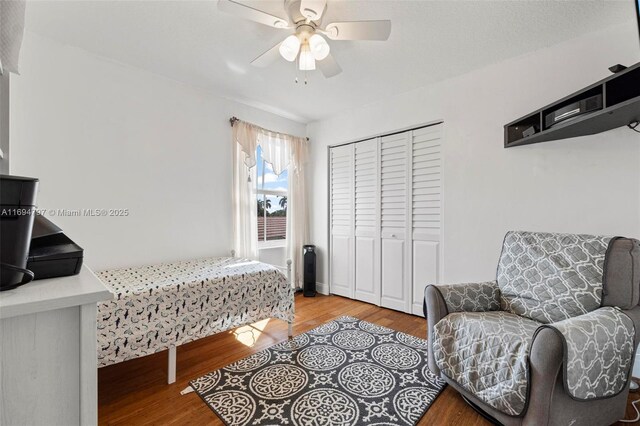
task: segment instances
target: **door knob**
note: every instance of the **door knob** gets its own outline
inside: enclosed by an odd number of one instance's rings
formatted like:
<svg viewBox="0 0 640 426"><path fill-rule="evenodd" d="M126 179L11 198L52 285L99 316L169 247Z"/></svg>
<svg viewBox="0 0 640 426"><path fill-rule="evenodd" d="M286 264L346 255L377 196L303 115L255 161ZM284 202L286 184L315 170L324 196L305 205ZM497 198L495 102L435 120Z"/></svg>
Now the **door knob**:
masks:
<svg viewBox="0 0 640 426"><path fill-rule="evenodd" d="M396 235L395 234L391 234L391 238L396 238Z"/></svg>

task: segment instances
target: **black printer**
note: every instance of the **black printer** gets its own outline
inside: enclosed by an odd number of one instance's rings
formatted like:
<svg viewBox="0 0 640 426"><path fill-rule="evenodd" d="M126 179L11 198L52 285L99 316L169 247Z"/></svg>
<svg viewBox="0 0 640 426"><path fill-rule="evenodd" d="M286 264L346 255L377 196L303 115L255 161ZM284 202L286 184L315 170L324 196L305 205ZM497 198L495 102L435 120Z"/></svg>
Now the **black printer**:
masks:
<svg viewBox="0 0 640 426"><path fill-rule="evenodd" d="M59 227L40 214L35 214L30 246L26 268L34 273L34 280L74 275L79 273L83 262L83 249L66 236Z"/></svg>
<svg viewBox="0 0 640 426"><path fill-rule="evenodd" d="M37 178L6 175L0 175L0 291L11 290L32 281L34 277L33 272L25 268L27 260L36 207L37 190L39 182Z"/></svg>

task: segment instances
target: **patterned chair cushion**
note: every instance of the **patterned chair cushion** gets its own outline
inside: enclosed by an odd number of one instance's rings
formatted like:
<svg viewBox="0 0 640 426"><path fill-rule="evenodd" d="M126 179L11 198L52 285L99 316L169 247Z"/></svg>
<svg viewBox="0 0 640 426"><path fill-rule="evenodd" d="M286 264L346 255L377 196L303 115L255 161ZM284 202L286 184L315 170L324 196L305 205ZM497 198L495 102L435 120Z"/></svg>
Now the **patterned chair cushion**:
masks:
<svg viewBox="0 0 640 426"><path fill-rule="evenodd" d="M530 345L534 334L540 323L506 312L462 312L449 314L437 323L434 328L433 350L436 362L443 374L489 405L500 411L510 415L521 415L525 409L528 389L528 358Z"/></svg>
<svg viewBox="0 0 640 426"><path fill-rule="evenodd" d="M525 232L508 232L505 238L497 272L497 280L501 293L501 309L544 323L551 323L587 313L600 307L602 298L603 267L606 251L611 238L599 236Z"/></svg>

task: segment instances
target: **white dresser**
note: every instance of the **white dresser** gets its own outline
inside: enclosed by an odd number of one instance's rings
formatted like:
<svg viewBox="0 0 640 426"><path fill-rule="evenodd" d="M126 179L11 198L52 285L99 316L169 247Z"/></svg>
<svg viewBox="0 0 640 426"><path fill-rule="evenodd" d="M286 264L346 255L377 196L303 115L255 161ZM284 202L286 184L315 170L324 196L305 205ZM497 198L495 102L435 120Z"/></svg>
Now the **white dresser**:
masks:
<svg viewBox="0 0 640 426"><path fill-rule="evenodd" d="M110 299L112 295L86 265L77 276L35 281L13 290L0 292L0 424L4 426L97 425L97 383L96 316L97 302Z"/></svg>

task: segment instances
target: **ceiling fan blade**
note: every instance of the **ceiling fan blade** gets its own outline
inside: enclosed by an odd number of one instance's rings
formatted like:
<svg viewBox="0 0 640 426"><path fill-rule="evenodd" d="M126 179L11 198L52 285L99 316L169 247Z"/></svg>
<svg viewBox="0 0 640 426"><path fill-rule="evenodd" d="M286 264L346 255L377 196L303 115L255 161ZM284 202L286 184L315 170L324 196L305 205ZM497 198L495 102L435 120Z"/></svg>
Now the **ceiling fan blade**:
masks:
<svg viewBox="0 0 640 426"><path fill-rule="evenodd" d="M321 61L316 61L317 66L326 78L332 77L342 72L342 69L330 53L326 58Z"/></svg>
<svg viewBox="0 0 640 426"><path fill-rule="evenodd" d="M287 20L267 13L232 0L218 0L218 10L246 19L279 29L284 29L289 27L289 24Z"/></svg>
<svg viewBox="0 0 640 426"><path fill-rule="evenodd" d="M313 21L318 21L322 16L326 7L327 0L301 0L300 7L300 12L304 17Z"/></svg>
<svg viewBox="0 0 640 426"><path fill-rule="evenodd" d="M388 40L391 30L391 20L380 20L378 21L365 21L343 22L336 22L327 25L324 31L329 38L333 40Z"/></svg>
<svg viewBox="0 0 640 426"><path fill-rule="evenodd" d="M282 43L282 41L259 56L251 62L251 66L252 65L256 67L262 68L266 67L272 63L280 57L279 48Z"/></svg>

